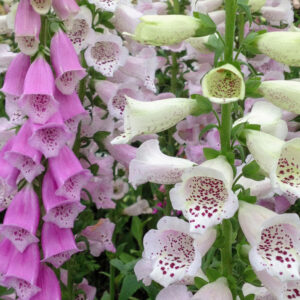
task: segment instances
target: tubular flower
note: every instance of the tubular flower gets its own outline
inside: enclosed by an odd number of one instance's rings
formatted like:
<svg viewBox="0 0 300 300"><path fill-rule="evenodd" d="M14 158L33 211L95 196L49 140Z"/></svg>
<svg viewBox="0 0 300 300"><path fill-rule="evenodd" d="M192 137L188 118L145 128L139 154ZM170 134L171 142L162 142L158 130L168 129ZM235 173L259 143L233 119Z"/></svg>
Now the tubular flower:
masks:
<svg viewBox="0 0 300 300"><path fill-rule="evenodd" d="M144 237L144 247L143 258L136 264L135 269L136 276L139 280L144 279L144 284L150 284L152 279L166 287L173 283L183 280L185 276L197 276L201 265L201 260L216 239L216 231L212 229L208 230L204 235L194 235L189 233L189 225L184 221L175 217L163 217L157 224L157 230L150 230Z"/></svg>
<svg viewBox="0 0 300 300"><path fill-rule="evenodd" d="M64 20L74 15L78 12L80 8L76 2L76 0L52 0L52 5L55 12L60 18L60 19Z"/></svg>
<svg viewBox="0 0 300 300"><path fill-rule="evenodd" d="M277 277L280 281L295 280L300 280L299 268L300 234L299 230L300 224L299 216L296 214L285 214L279 215L263 207L246 203L247 202L240 202L239 217L239 221L243 231L252 248L249 253L249 257L251 264L256 271L266 271L269 275Z"/></svg>
<svg viewBox="0 0 300 300"><path fill-rule="evenodd" d="M132 99L126 96L127 104L124 111L124 129L125 133L115 138L111 143L114 144L122 144L127 143L135 137L139 135L157 133L166 130L175 125L180 121L192 113L197 107L196 100L192 99L179 98L159 100L150 102L145 102Z"/></svg>
<svg viewBox="0 0 300 300"><path fill-rule="evenodd" d="M219 156L218 158L206 161L200 165L186 170L181 177L183 183L177 183L174 188L170 191L170 198L174 209L181 210L186 218L189 220L190 227L190 231L196 233L204 233L208 228L221 223L223 219L232 218L238 207L238 201L231 189L233 180L233 175L232 168L223 156Z"/></svg>
<svg viewBox="0 0 300 300"><path fill-rule="evenodd" d="M176 44L188 38L195 36L203 36L211 34L215 32L216 26L212 20L210 20L204 23L201 19L198 19L193 17L181 15L146 15L140 18L141 22L136 27L134 35L130 35L133 39L143 44L147 44L156 46L171 45Z"/></svg>
<svg viewBox="0 0 300 300"><path fill-rule="evenodd" d="M51 7L52 1L53 0L30 0L30 3L33 8L38 14L43 15L47 14Z"/></svg>
<svg viewBox="0 0 300 300"><path fill-rule="evenodd" d="M209 98L212 102L220 104L224 104L236 101L245 98L245 85L244 80L242 75L232 64L226 64L222 66L214 69L213 69L207 73L204 77L202 82L203 94L204 96Z"/></svg>

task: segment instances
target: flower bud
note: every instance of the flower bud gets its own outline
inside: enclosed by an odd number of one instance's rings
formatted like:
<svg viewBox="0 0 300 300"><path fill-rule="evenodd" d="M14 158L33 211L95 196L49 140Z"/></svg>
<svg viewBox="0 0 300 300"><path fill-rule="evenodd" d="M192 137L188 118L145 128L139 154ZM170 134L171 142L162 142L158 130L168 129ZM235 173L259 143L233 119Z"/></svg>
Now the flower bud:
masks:
<svg viewBox="0 0 300 300"><path fill-rule="evenodd" d="M266 0L249 0L248 3L249 7L250 5L251 12L255 12L259 11L265 4L266 2Z"/></svg>

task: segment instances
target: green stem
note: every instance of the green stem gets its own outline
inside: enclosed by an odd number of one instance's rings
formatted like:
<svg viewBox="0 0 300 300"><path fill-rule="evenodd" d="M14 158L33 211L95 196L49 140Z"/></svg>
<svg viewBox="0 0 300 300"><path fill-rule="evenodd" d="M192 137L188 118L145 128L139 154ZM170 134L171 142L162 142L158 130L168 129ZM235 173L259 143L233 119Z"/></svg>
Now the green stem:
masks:
<svg viewBox="0 0 300 300"><path fill-rule="evenodd" d="M232 225L230 220L226 219L224 219L222 223L222 229L224 242L224 246L221 252L222 272L225 277L232 274Z"/></svg>
<svg viewBox="0 0 300 300"><path fill-rule="evenodd" d="M242 14L239 14L237 17L238 34L238 46L239 48L242 44L244 37L245 18L246 17Z"/></svg>
<svg viewBox="0 0 300 300"><path fill-rule="evenodd" d="M74 294L73 283L73 279L71 267L70 262L67 263L68 273L67 288L69 296L69 299L72 300L74 299Z"/></svg>
<svg viewBox="0 0 300 300"><path fill-rule="evenodd" d="M233 104L230 103L222 105L221 113L222 121L222 125L220 129L220 133L221 149L222 153L225 154L230 151L231 146L230 144L231 138L232 120L231 115L232 105Z"/></svg>
<svg viewBox="0 0 300 300"><path fill-rule="evenodd" d="M178 0L173 0L173 8L174 14L180 14L180 5Z"/></svg>
<svg viewBox="0 0 300 300"><path fill-rule="evenodd" d="M172 59L171 79L171 86L170 88L172 93L176 96L177 92L177 78L178 68L177 57L176 53L173 52L171 55Z"/></svg>
<svg viewBox="0 0 300 300"><path fill-rule="evenodd" d="M114 265L113 267L110 263L110 300L115 300L115 270Z"/></svg>
<svg viewBox="0 0 300 300"><path fill-rule="evenodd" d="M87 77L85 77L80 81L79 86L79 90L78 95L82 103L83 103L85 94L86 92L86 81ZM86 67L84 57L83 51L81 54L81 65L84 67Z"/></svg>
<svg viewBox="0 0 300 300"><path fill-rule="evenodd" d="M40 44L44 46L47 46L47 39L48 27L47 29L48 23L47 16L41 16L41 23L40 40Z"/></svg>
<svg viewBox="0 0 300 300"><path fill-rule="evenodd" d="M225 62L230 63L232 63L233 59L234 40L235 36L235 26L236 18L237 4L237 0L225 0L225 9L226 13L225 26L225 46L226 44L225 51Z"/></svg>

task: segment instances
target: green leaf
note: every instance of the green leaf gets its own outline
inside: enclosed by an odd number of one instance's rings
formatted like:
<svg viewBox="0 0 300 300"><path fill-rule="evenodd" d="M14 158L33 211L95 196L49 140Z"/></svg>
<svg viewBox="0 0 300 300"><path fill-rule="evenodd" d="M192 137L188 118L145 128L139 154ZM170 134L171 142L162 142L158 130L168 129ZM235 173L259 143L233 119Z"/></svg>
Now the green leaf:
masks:
<svg viewBox="0 0 300 300"><path fill-rule="evenodd" d="M213 20L208 16L210 15L200 13L198 12L194 12L193 15L195 18L199 19L201 24L197 30L196 31L194 36L196 37L200 37L208 35L215 33L216 29L216 25Z"/></svg>
<svg viewBox="0 0 300 300"><path fill-rule="evenodd" d="M105 291L101 298L101 300L110 300L111 298L110 299L110 294L106 291Z"/></svg>
<svg viewBox="0 0 300 300"><path fill-rule="evenodd" d="M254 294L250 294L248 295L243 299L248 300L254 300L255 299L255 295Z"/></svg>
<svg viewBox="0 0 300 300"><path fill-rule="evenodd" d="M256 196L251 196L250 192L250 188L248 188L248 189L240 191L238 195L238 199L252 204L255 204L257 200Z"/></svg>
<svg viewBox="0 0 300 300"><path fill-rule="evenodd" d="M253 270L251 266L248 266L245 270L243 276L244 274L245 281L251 283L257 280L257 277Z"/></svg>
<svg viewBox="0 0 300 300"><path fill-rule="evenodd" d="M89 168L91 172L93 175L94 176L96 176L98 173L99 169L99 165L97 164L92 164Z"/></svg>
<svg viewBox="0 0 300 300"><path fill-rule="evenodd" d="M120 260L116 258L111 260L110 259L110 264L120 271L121 273L126 275L127 273L127 269L124 263Z"/></svg>
<svg viewBox="0 0 300 300"><path fill-rule="evenodd" d="M221 154L220 153L219 151L212 148L204 148L203 151L204 155L207 160L216 158L217 157Z"/></svg>
<svg viewBox="0 0 300 300"><path fill-rule="evenodd" d="M261 84L261 79L258 77L255 77L248 79L245 84L246 86L246 98L261 98L262 96L258 91L258 89Z"/></svg>
<svg viewBox="0 0 300 300"><path fill-rule="evenodd" d="M208 282L203 279L199 277L195 277L194 279L194 283L197 288L198 289L199 289L207 284Z"/></svg>
<svg viewBox="0 0 300 300"><path fill-rule="evenodd" d="M93 139L100 149L104 149L105 148L103 144L103 140L108 136L110 135L110 132L104 131L99 131L97 132L93 135Z"/></svg>
<svg viewBox="0 0 300 300"><path fill-rule="evenodd" d="M122 285L119 297L118 299L121 300L128 300L137 290L143 286L142 282L138 282L135 275L131 274L132 275L127 275L124 279Z"/></svg>
<svg viewBox="0 0 300 300"><path fill-rule="evenodd" d="M255 160L251 162L250 163L243 167L242 172L243 176L247 178L254 179L252 180L260 181L265 179L265 174L264 176L263 172L260 167Z"/></svg>
<svg viewBox="0 0 300 300"><path fill-rule="evenodd" d="M195 94L194 93L191 97L191 98L196 100L197 104L197 110L192 113L193 116L198 116L202 114L207 114L211 112L213 108L212 105L212 104L209 99L201 95Z"/></svg>
<svg viewBox="0 0 300 300"><path fill-rule="evenodd" d="M208 40L208 41L205 45L207 48L215 53L214 60L214 65L216 65L219 59L222 55L224 51L224 45L222 41L219 37L215 35L211 35Z"/></svg>
<svg viewBox="0 0 300 300"><path fill-rule="evenodd" d="M243 41L241 47L246 51L245 55L250 54L252 55L261 54L256 46L256 41L259 36L260 35L266 32L266 30L263 30L255 32L250 32Z"/></svg>
<svg viewBox="0 0 300 300"><path fill-rule="evenodd" d="M245 13L246 17L249 22L250 27L252 23L252 16L251 12L250 7L248 4L248 0L238 0L237 2L238 6L241 10L242 11Z"/></svg>
<svg viewBox="0 0 300 300"><path fill-rule="evenodd" d="M199 135L199 139L201 139L205 133L214 128L218 128L218 126L214 124L208 124L208 125L204 127L201 131Z"/></svg>
<svg viewBox="0 0 300 300"><path fill-rule="evenodd" d="M214 282L215 281L220 277L222 276L219 271L218 271L214 269L210 268L211 269L207 269L206 274L206 275L210 282Z"/></svg>
<svg viewBox="0 0 300 300"><path fill-rule="evenodd" d="M143 225L139 217L135 216L132 219L131 230L132 234L137 241L140 247L141 248L142 248L143 230Z"/></svg>

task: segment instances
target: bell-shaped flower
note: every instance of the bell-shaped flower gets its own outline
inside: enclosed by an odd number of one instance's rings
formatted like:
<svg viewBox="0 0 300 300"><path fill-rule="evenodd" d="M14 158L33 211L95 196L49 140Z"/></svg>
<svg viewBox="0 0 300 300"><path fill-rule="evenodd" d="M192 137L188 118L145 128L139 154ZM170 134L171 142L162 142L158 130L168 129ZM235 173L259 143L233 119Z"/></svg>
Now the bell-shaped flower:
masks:
<svg viewBox="0 0 300 300"><path fill-rule="evenodd" d="M12 201L6 212L3 223L0 229L1 234L11 241L20 252L23 252L29 244L36 243L39 241L35 235L38 227L40 211L38 198L36 194L31 186L26 186L19 192L16 195Z"/></svg>
<svg viewBox="0 0 300 300"><path fill-rule="evenodd" d="M26 120L25 115L23 112L23 110L19 107L18 102L18 98L16 97L7 96L5 100L5 111L8 116L10 121L12 125L23 125Z"/></svg>
<svg viewBox="0 0 300 300"><path fill-rule="evenodd" d="M140 18L141 22L136 27L134 35L130 35L133 39L143 44L147 44L156 46L171 45L179 43L188 38L195 36L203 36L211 34L215 32L216 26L213 21L208 22L208 19L205 23L200 19L195 18L190 16L180 15L146 15Z"/></svg>
<svg viewBox="0 0 300 300"><path fill-rule="evenodd" d="M67 198L71 200L79 200L81 190L87 183L91 179L91 174L89 170L83 169L79 161L71 149L66 146L64 146L60 151L58 155L49 159L49 166L58 188L55 193L58 196L62 196Z"/></svg>
<svg viewBox="0 0 300 300"><path fill-rule="evenodd" d="M114 12L118 4L119 0L88 0L89 3L93 4L98 8L104 11Z"/></svg>
<svg viewBox="0 0 300 300"><path fill-rule="evenodd" d="M204 77L202 83L203 95L209 98L212 102L220 104L224 104L232 102L243 99L245 96L245 85L243 77L239 70L231 64L226 64L220 67L215 68L208 72Z"/></svg>
<svg viewBox="0 0 300 300"><path fill-rule="evenodd" d="M198 12L204 13L205 14L216 10L222 5L223 1L224 0L192 0L191 2L192 10Z"/></svg>
<svg viewBox="0 0 300 300"><path fill-rule="evenodd" d="M173 283L181 281L187 276L196 276L201 266L201 262L202 258L214 242L216 237L216 231L213 229L208 230L205 234L190 234L188 223L176 217L163 217L157 224L157 230L151 229L144 237L144 250L142 259L137 262L134 270L138 280L144 279L144 284L150 284L151 280L154 280L163 286L166 287Z"/></svg>
<svg viewBox="0 0 300 300"><path fill-rule="evenodd" d="M151 209L149 206L149 202L145 199L141 199L141 196L138 196L137 201L131 205L127 207L123 210L123 214L125 215L132 216L138 216L144 214L149 214L153 213L152 207Z"/></svg>
<svg viewBox="0 0 300 300"><path fill-rule="evenodd" d="M226 300L232 300L233 298L230 290L227 284L227 282L226 278L222 277L220 278L219 278L214 282L207 284L201 288L200 289L191 299L192 300L202 300L206 299L213 300L221 300L219 299Z"/></svg>
<svg viewBox="0 0 300 300"><path fill-rule="evenodd" d="M90 249L90 251L92 255L97 257L98 256L104 251L116 252L115 246L113 245L112 240L112 236L115 228L115 224L113 223L108 219L99 219L99 220L96 225L86 227L81 233L81 235L87 238L89 243Z"/></svg>
<svg viewBox="0 0 300 300"><path fill-rule="evenodd" d="M234 127L242 123L247 122L251 124L257 124L261 126L261 131L267 133L284 140L288 133L288 129L286 121L282 120L282 111L271 103L263 101L259 101L254 104L250 113L247 114L243 117L239 119L234 122L233 127Z"/></svg>
<svg viewBox="0 0 300 300"><path fill-rule="evenodd" d="M16 14L15 23L15 41L17 42L20 49L23 53L28 55L32 55L38 50L39 42L39 35L41 26L41 22L40 15L34 11L31 5L29 0L20 0L17 10Z"/></svg>
<svg viewBox="0 0 300 300"><path fill-rule="evenodd" d="M139 147L137 151L136 156L130 163L129 168L129 182L135 187L144 183L149 182L161 184L173 184L181 181L181 176L185 170L189 169L196 164L186 159L168 156L164 154L160 151L159 144L158 140L151 139L145 142Z"/></svg>
<svg viewBox="0 0 300 300"><path fill-rule="evenodd" d="M40 289L41 291L31 298L29 299L32 300L61 300L61 291L59 282L53 270L50 268L45 264L41 263L40 265L38 278L37 281L37 285Z"/></svg>
<svg viewBox="0 0 300 300"><path fill-rule="evenodd" d="M26 75L24 85L24 89L23 94L19 101L19 104L25 113L29 116L32 121L36 123L43 124L56 112L58 108L58 104L53 95L54 91L54 79L52 71L50 66L43 57L39 56L31 65Z"/></svg>
<svg viewBox="0 0 300 300"><path fill-rule="evenodd" d="M290 32L276 31L274 32L268 32L260 35L253 41L253 45L259 52L264 54L268 56L276 61L283 63L290 66L300 66L300 58L296 50L299 49L300 43L300 32Z"/></svg>
<svg viewBox="0 0 300 300"><path fill-rule="evenodd" d="M208 228L221 223L223 219L231 218L235 213L238 208L238 201L236 195L232 192L233 172L230 165L222 155L214 159L206 161L200 165L186 170L181 177L182 181L181 183L177 183L174 188L170 191L170 198L174 209L182 210L184 216L188 219L190 226L190 232L201 233L205 232Z"/></svg>
<svg viewBox="0 0 300 300"><path fill-rule="evenodd" d="M74 222L80 212L84 210L85 206L82 205L79 201L69 200L64 197L59 196L55 195L55 191L57 190L57 186L53 177L50 171L48 170L45 175L43 180L42 191L42 198L46 213L42 219L46 222L51 222L55 224L61 228L71 228L74 226Z"/></svg>
<svg viewBox="0 0 300 300"><path fill-rule="evenodd" d="M30 66L30 57L22 53L19 53L13 60L10 64L5 75L4 83L2 88L1 90L4 94L5 92L6 97L19 97L23 94L24 80L25 77L28 70Z"/></svg>
<svg viewBox="0 0 300 300"><path fill-rule="evenodd" d="M65 261L69 260L71 256L79 251L76 245L74 237L71 229L65 228L60 228L52 223L45 222L42 229L42 235L41 240L44 257L43 262L48 262L52 264L55 268L59 268Z"/></svg>
<svg viewBox="0 0 300 300"><path fill-rule="evenodd" d="M60 29L53 37L51 41L51 45L50 49L51 53L51 61L56 74L56 78L55 82L58 89L64 94L70 95L74 92L75 88L78 83L86 74L85 70L81 66L77 55L75 51L72 43L66 34Z"/></svg>
<svg viewBox="0 0 300 300"><path fill-rule="evenodd" d="M59 103L59 112L64 122L67 127L72 133L76 133L79 121L81 120L83 116L87 115L87 112L83 106L76 92L70 95L65 95L61 93L57 88L55 91L55 98Z"/></svg>
<svg viewBox="0 0 300 300"><path fill-rule="evenodd" d="M16 252L10 261L7 272L5 275L5 286L14 288L19 299L30 300L36 294L41 290L37 285L37 279L39 274L40 256L39 248L37 244L32 244L22 253Z"/></svg>
<svg viewBox="0 0 300 300"><path fill-rule="evenodd" d="M266 1L267 0L249 0L248 3L249 7L250 5L251 12L257 12L265 5Z"/></svg>
<svg viewBox="0 0 300 300"><path fill-rule="evenodd" d="M112 34L107 33L107 34L97 34L93 40L94 43L88 47L88 48L85 52L85 58L88 65L93 67L97 71L108 77L112 77L114 73L119 67L124 65L126 61L128 56L128 52L127 48L123 47L123 41L119 36Z"/></svg>
<svg viewBox="0 0 300 300"><path fill-rule="evenodd" d="M88 300L94 300L96 296L97 289L89 284L87 280L87 279L84 278L81 283L77 285L77 289L79 290L83 290L85 294L85 299Z"/></svg>
<svg viewBox="0 0 300 300"><path fill-rule="evenodd" d="M53 0L30 0L30 4L31 4L33 8L38 14L43 15L47 14L51 7L52 1Z"/></svg>
<svg viewBox="0 0 300 300"><path fill-rule="evenodd" d="M300 164L298 152L300 149L300 139L296 138L286 142L262 132L247 130L246 133L247 145L254 158L260 166L270 177L273 187L278 188L289 196L295 200L300 196L300 183L299 178L300 170L299 168Z"/></svg>
<svg viewBox="0 0 300 300"><path fill-rule="evenodd" d="M74 15L78 12L80 8L76 2L76 0L52 0L52 5L55 12L59 17L60 19L64 20Z"/></svg>
<svg viewBox="0 0 300 300"><path fill-rule="evenodd" d="M122 144L127 143L136 136L143 134L149 134L161 132L170 128L189 115L195 110L197 109L197 104L195 99L176 98L166 99L149 102L140 101L129 98L131 97L126 97L127 101L124 112L124 133L112 140L111 144Z"/></svg>
<svg viewBox="0 0 300 300"><path fill-rule="evenodd" d="M175 285L170 285L166 288L162 289L158 294L157 293L156 300L164 300L168 299L177 300L191 300L193 295L187 288L185 285L173 284Z"/></svg>
<svg viewBox="0 0 300 300"><path fill-rule="evenodd" d="M13 257L18 251L10 241L10 240L4 238L4 239L1 240L0 245L0 282L3 286L3 281L4 277L7 272L10 261Z"/></svg>
<svg viewBox="0 0 300 300"><path fill-rule="evenodd" d="M251 264L256 271L266 271L269 275L277 277L280 281L295 280L300 280L299 266L300 262L299 260L300 246L299 242L300 236L300 222L298 214L285 214L279 215L263 207L256 205L243 202L240 202L239 217L239 222L244 233L251 246L249 257Z"/></svg>
<svg viewBox="0 0 300 300"><path fill-rule="evenodd" d="M262 82L258 90L262 94L265 99L284 110L298 114L300 114L300 82L292 80L272 80L270 81L266 81Z"/></svg>
<svg viewBox="0 0 300 300"><path fill-rule="evenodd" d="M28 182L33 182L34 178L41 174L44 168L40 163L42 155L39 151L29 145L28 141L32 134L29 121L27 121L21 128L16 136L13 140L11 148L7 151L5 153L4 157L9 164L20 170L22 174Z"/></svg>
<svg viewBox="0 0 300 300"><path fill-rule="evenodd" d="M66 33L71 41L74 47L77 54L78 54L90 44L92 43L93 32L92 27L92 14L90 10L85 6L80 6L79 12L73 17L65 21Z"/></svg>
<svg viewBox="0 0 300 300"><path fill-rule="evenodd" d="M73 135L68 130L60 114L56 113L44 124L39 124L31 123L32 135L29 139L29 144L36 149L42 152L46 158L57 156L60 150Z"/></svg>

